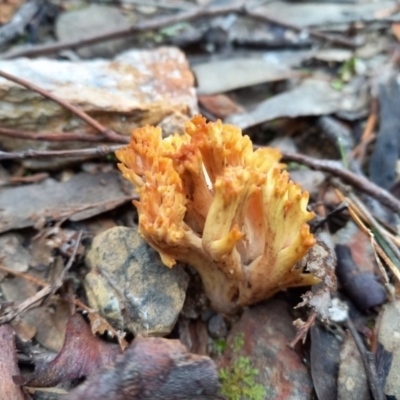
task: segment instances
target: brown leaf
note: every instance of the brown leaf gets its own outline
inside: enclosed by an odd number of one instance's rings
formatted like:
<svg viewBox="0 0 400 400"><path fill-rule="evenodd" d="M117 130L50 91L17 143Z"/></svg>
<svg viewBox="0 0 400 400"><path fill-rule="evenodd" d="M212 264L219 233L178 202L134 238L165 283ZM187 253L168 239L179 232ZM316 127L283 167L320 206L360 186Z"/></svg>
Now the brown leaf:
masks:
<svg viewBox="0 0 400 400"><path fill-rule="evenodd" d="M302 261L307 263L307 268L310 272L321 280L320 284L314 286L313 291L308 291L302 296L303 300L296 308L307 305L314 311L306 322L299 319L293 322L298 331L295 338L290 345L292 347L301 339L305 341L308 330L313 324L317 316L324 320L329 319L329 310L332 304L331 294L336 291L336 278L335 274L336 256L333 244L329 234L325 231L320 230L316 236L317 242L309 251Z"/></svg>
<svg viewBox="0 0 400 400"><path fill-rule="evenodd" d="M98 369L111 363L117 355L121 353L118 345L105 342L92 334L89 326L80 314L75 314L70 319L67 325L64 346L58 355L48 364L37 365L33 374L25 379L24 384L34 387L49 387L54 386L61 382L68 381L86 376L92 373Z"/></svg>
<svg viewBox="0 0 400 400"><path fill-rule="evenodd" d="M113 367L104 368L92 376L65 398L67 400L107 399L118 400L148 400L161 399L165 400L202 399L216 398L219 387L216 369L212 360L207 357L190 354L179 341L160 338L137 338L124 354L118 358Z"/></svg>
<svg viewBox="0 0 400 400"><path fill-rule="evenodd" d="M397 41L400 41L400 23L393 23L392 26L392 32L395 37L396 37Z"/></svg>
<svg viewBox="0 0 400 400"><path fill-rule="evenodd" d="M106 333L110 334L117 339L122 350L124 350L128 345L127 341L123 338L123 332L119 332L114 329L107 321L107 320L102 317L95 311L88 312L88 317L90 322L91 328L93 334L98 334L102 335Z"/></svg>
<svg viewBox="0 0 400 400"><path fill-rule="evenodd" d="M131 196L125 194L118 179L118 175L114 173L102 173L94 175L86 173L79 173L66 182L56 182L49 180L36 184L17 187L8 187L1 190L0 197L0 232L18 228L29 227L47 219L57 220L67 218L77 221L94 216L114 208L130 200Z"/></svg>
<svg viewBox="0 0 400 400"><path fill-rule="evenodd" d="M226 95L222 94L216 94L214 95L199 95L198 98L201 105L207 110L217 117L223 119L232 114L239 114L245 111L244 109L234 102L231 98Z"/></svg>

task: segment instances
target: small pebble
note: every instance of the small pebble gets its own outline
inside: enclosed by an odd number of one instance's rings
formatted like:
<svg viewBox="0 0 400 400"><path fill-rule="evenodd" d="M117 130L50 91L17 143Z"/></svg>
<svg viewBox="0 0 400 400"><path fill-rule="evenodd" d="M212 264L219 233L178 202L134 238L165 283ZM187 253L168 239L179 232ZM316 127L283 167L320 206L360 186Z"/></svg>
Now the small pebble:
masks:
<svg viewBox="0 0 400 400"><path fill-rule="evenodd" d="M224 338L227 336L228 331L226 323L222 315L220 314L216 314L209 319L208 326L208 331L211 337L215 339Z"/></svg>

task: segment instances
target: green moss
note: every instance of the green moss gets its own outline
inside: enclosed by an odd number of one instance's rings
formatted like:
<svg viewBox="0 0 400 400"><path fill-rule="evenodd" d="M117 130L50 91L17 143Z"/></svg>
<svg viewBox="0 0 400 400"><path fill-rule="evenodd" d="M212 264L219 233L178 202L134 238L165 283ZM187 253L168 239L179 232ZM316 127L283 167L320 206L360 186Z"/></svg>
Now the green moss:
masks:
<svg viewBox="0 0 400 400"><path fill-rule="evenodd" d="M221 394L225 395L230 400L262 400L265 398L266 394L265 388L261 384L257 384L254 379L259 375L259 370L253 367L248 357L238 356L229 368L221 368L219 371L219 376L221 383ZM233 349L233 353L236 354L240 351L244 343L244 335L240 334L234 338Z"/></svg>
<svg viewBox="0 0 400 400"><path fill-rule="evenodd" d="M227 346L226 340L224 339L216 339L214 342L214 349L215 353L219 356L224 352Z"/></svg>

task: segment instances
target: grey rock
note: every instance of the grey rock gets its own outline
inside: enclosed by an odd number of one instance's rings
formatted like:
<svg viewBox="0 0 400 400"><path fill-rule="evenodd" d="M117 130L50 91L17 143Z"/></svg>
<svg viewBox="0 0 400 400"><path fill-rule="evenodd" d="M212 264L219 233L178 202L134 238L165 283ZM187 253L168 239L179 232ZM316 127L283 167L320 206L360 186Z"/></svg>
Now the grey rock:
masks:
<svg viewBox="0 0 400 400"><path fill-rule="evenodd" d="M145 336L163 336L169 334L173 328L184 303L188 281L188 276L179 264L171 269L163 265L157 252L148 246L140 237L136 229L121 227L116 227L106 231L95 237L86 258L86 263L91 269L85 280L85 286L90 306L96 309L118 329L127 329L138 335Z"/></svg>
<svg viewBox="0 0 400 400"><path fill-rule="evenodd" d="M62 13L56 22L56 35L60 41L77 40L100 33L106 33L113 30L127 28L131 25L127 16L122 13L118 8L102 5L91 4L88 7ZM99 44L88 46L78 49L78 53L82 58L105 57L111 57L125 49L132 44L132 39L125 38L106 41Z"/></svg>
<svg viewBox="0 0 400 400"><path fill-rule="evenodd" d="M226 122L236 125L243 129L245 129L265 122L284 117L294 118L302 116L321 115L334 113L340 111L342 108L343 95L331 87L329 83L322 80L312 79L305 79L300 85L292 90L281 93L261 102L249 113L232 115L227 118Z"/></svg>
<svg viewBox="0 0 400 400"><path fill-rule="evenodd" d="M202 95L208 95L225 92L266 82L272 82L286 79L290 77L294 77L297 73L286 66L268 59L251 57L253 58L236 58L224 60L208 61L205 63L192 66L198 82L198 93Z"/></svg>
<svg viewBox="0 0 400 400"><path fill-rule="evenodd" d="M213 316L209 319L208 326L208 331L211 337L215 339L224 338L227 336L228 331L226 323L222 315L221 314L217 314Z"/></svg>
<svg viewBox="0 0 400 400"><path fill-rule="evenodd" d="M0 256L1 262L4 266L17 272L25 272L28 270L31 259L29 252L22 246L21 241L21 237L13 233L6 234L0 235ZM4 272L0 272L0 279L4 276Z"/></svg>

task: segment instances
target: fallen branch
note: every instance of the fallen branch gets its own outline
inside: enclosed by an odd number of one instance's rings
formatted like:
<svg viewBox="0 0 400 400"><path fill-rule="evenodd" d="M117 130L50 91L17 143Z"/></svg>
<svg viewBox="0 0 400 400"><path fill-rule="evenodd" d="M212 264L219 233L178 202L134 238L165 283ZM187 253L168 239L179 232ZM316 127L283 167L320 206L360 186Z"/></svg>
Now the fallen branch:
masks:
<svg viewBox="0 0 400 400"><path fill-rule="evenodd" d="M309 29L281 21L259 12L252 11L241 3L240 4L218 7L200 7L177 14L169 16L159 17L153 19L140 22L127 28L117 29L110 32L102 33L75 40L70 40L56 43L40 45L34 47L12 51L3 55L2 59L10 59L23 56L28 57L53 54L61 50L68 49L76 49L85 46L142 33L159 29L182 22L187 22L196 20L202 18L208 18L235 13L283 27L299 32L304 32L315 38L348 47L356 47L355 43L342 37L335 37L313 29Z"/></svg>
<svg viewBox="0 0 400 400"><path fill-rule="evenodd" d="M378 186L369 180L350 171L342 168L339 162L332 160L319 160L304 155L291 153L283 153L283 158L287 161L295 162L306 165L313 169L327 172L339 178L356 189L361 191L371 196L396 213L400 213L400 201L384 189Z"/></svg>
<svg viewBox="0 0 400 400"><path fill-rule="evenodd" d="M113 146L100 146L92 148L81 149L73 150L56 150L52 151L28 150L20 152L6 152L0 151L0 161L7 160L25 159L36 158L46 158L57 157L61 158L82 157L94 157L107 155L114 152L122 146L120 145Z"/></svg>

